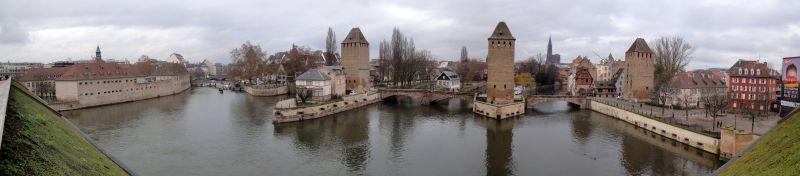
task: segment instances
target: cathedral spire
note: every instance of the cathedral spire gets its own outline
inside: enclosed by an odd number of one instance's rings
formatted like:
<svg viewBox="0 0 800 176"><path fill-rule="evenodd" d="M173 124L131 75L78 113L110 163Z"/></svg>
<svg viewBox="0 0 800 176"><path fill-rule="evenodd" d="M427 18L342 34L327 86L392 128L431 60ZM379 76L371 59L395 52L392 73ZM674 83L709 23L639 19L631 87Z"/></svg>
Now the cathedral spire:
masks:
<svg viewBox="0 0 800 176"><path fill-rule="evenodd" d="M547 51L546 56L548 60L551 58L552 58L552 35L550 35L548 39Z"/></svg>

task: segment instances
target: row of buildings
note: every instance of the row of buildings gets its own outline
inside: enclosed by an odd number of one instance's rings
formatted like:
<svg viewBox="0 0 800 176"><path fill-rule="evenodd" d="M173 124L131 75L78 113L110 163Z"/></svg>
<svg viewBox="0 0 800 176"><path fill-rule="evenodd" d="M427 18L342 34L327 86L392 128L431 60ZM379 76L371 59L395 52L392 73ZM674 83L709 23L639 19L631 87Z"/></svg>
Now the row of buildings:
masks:
<svg viewBox="0 0 800 176"><path fill-rule="evenodd" d="M704 108L702 97L713 94L721 94L726 95L728 103L728 111L735 112L757 111L762 112L778 110L778 97L780 97L780 74L766 63L752 60L739 60L729 68L725 69L716 68L701 70L679 72L660 89L656 90L654 70L654 53L643 39L638 38L625 53L625 60L615 60L612 55L601 59L600 63L594 64L585 56L576 58L565 68L567 87L566 92L573 95L620 98L634 102L658 104L665 106L670 106L688 108ZM663 97L657 100L653 97Z"/></svg>
<svg viewBox="0 0 800 176"><path fill-rule="evenodd" d="M152 60L133 64L112 62L107 62L102 59L100 50L98 46L93 62L84 62L68 64L47 68L41 67L28 69L18 79L29 91L50 102L51 106L58 110L67 110L146 99L175 94L190 88L189 75L184 64Z"/></svg>

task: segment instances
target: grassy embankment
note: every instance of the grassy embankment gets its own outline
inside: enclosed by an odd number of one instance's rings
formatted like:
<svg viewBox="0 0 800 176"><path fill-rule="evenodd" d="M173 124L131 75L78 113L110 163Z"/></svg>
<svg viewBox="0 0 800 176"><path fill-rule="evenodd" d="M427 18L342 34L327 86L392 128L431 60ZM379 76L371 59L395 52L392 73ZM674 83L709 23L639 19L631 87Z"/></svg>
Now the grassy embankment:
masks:
<svg viewBox="0 0 800 176"><path fill-rule="evenodd" d="M793 113L789 118L782 122L771 132L767 134L759 141L752 148L725 170L719 175L744 175L748 176L755 175L793 175L800 174L800 113Z"/></svg>
<svg viewBox="0 0 800 176"><path fill-rule="evenodd" d="M100 151L93 145L83 138L81 134L56 113L51 111L34 99L28 96L16 87L12 86L10 90L3 137L0 152L0 175L128 175L124 170Z"/></svg>

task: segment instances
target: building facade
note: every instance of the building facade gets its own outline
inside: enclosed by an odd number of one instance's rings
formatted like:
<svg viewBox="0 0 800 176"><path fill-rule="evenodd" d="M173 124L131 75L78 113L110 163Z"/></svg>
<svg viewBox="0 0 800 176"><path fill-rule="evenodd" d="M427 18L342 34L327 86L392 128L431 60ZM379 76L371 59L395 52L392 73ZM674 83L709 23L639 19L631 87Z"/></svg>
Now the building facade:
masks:
<svg viewBox="0 0 800 176"><path fill-rule="evenodd" d="M359 28L352 28L347 36L341 44L341 64L346 76L346 94L356 93L359 94L368 92L371 88L370 71L371 67L369 63L369 44L368 42Z"/></svg>
<svg viewBox="0 0 800 176"><path fill-rule="evenodd" d="M724 82L722 77L720 77L708 71L694 71L690 72L683 72L677 73L669 83L667 87L670 90L662 93L666 93L665 98L665 105L687 108L705 108L703 104L702 97L713 95L713 94L724 95L727 93L728 87Z"/></svg>
<svg viewBox="0 0 800 176"><path fill-rule="evenodd" d="M340 97L346 95L346 76L341 66L324 66L319 68L320 71L326 75L331 78L331 95L334 96L338 96Z"/></svg>
<svg viewBox="0 0 800 176"><path fill-rule="evenodd" d="M654 78L654 54L647 44L645 40L641 38L637 38L626 53L625 58L626 67L625 65L625 90L623 93L624 99L629 101L641 103L647 103L651 102L651 95L653 90Z"/></svg>
<svg viewBox="0 0 800 176"><path fill-rule="evenodd" d="M777 86L780 78L780 74L768 66L767 62L762 62L747 60L739 60L728 70L729 82L728 94L729 100L728 107L730 112L746 112L750 111L767 112L771 110L776 109L778 105L777 98L780 94L780 90Z"/></svg>
<svg viewBox="0 0 800 176"><path fill-rule="evenodd" d="M331 81L332 79L318 69L310 69L305 72L296 78L295 83L298 91L308 90L311 94L310 100L315 101L325 101L331 99L331 92L332 88ZM302 93L297 93L297 96L302 96Z"/></svg>
<svg viewBox="0 0 800 176"><path fill-rule="evenodd" d="M457 91L459 90L461 85L460 78L455 72L449 71L443 71L435 78L437 87L443 88L444 89L448 91Z"/></svg>

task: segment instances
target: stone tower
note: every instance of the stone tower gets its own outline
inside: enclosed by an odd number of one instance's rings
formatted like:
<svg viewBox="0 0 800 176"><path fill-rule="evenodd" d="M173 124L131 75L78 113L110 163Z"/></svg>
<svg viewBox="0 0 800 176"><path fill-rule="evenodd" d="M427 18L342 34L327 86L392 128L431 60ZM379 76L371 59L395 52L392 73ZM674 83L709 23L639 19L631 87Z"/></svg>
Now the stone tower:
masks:
<svg viewBox="0 0 800 176"><path fill-rule="evenodd" d="M99 46L99 44L96 49L96 52L95 61L102 61L101 52Z"/></svg>
<svg viewBox="0 0 800 176"><path fill-rule="evenodd" d="M654 54L647 44L645 40L641 38L637 38L631 46L626 52L625 57L625 68L626 66L624 83L625 90L623 94L624 99L635 102L643 103L647 103L651 102L651 92L653 91L654 79Z"/></svg>
<svg viewBox="0 0 800 176"><path fill-rule="evenodd" d="M344 70L346 79L346 93L367 93L371 86L369 75L370 66L369 63L369 44L359 28L352 28L351 30L341 44L341 61L342 69Z"/></svg>
<svg viewBox="0 0 800 176"><path fill-rule="evenodd" d="M494 31L488 39L488 56L487 60L488 68L487 93L487 102L494 105L510 104L514 101L513 96L515 84L513 79L514 77L514 62L515 40L505 22L500 21L497 25Z"/></svg>

